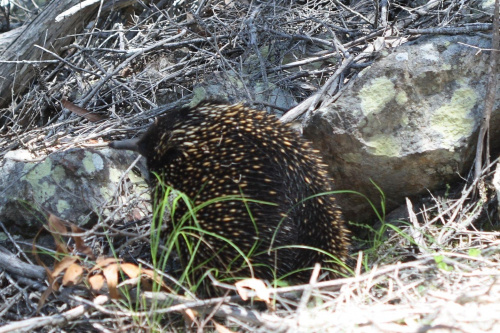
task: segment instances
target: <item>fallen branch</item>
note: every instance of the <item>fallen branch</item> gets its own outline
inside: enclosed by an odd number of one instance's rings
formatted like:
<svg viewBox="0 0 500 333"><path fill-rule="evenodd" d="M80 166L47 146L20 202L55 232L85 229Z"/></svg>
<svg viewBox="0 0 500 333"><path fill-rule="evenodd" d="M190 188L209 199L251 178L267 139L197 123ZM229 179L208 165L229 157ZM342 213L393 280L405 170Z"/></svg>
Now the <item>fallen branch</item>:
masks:
<svg viewBox="0 0 500 333"><path fill-rule="evenodd" d="M488 73L487 92L485 98L485 104L479 133L477 143L474 171L474 179L479 179L484 165L488 165L490 157L489 144L489 130L491 114L495 103L497 82L497 74L498 52L496 52L500 47L500 39L499 30L500 26L499 11L499 0L495 0L493 28L491 51L488 69ZM482 155L485 149L485 156Z"/></svg>
<svg viewBox="0 0 500 333"><path fill-rule="evenodd" d="M45 270L41 267L36 265L30 264L23 262L13 254L4 247L0 246L0 268L6 271L21 277L27 278L34 279L38 281L43 281L45 278Z"/></svg>
<svg viewBox="0 0 500 333"><path fill-rule="evenodd" d="M319 90L300 104L293 108L281 117L280 121L284 123L288 123L292 121L297 118L305 112L314 108L321 100L328 101L331 93L326 94L327 91L330 90L331 86L336 79L348 68L354 59L353 54L348 58L347 58L337 70Z"/></svg>
<svg viewBox="0 0 500 333"><path fill-rule="evenodd" d="M490 31L493 27L493 25L488 23L476 23L474 24L468 25L461 27L441 27L437 28L415 29L407 29L406 32L412 35L422 35L426 34L439 35L455 35L464 34L481 31Z"/></svg>
<svg viewBox="0 0 500 333"><path fill-rule="evenodd" d="M0 327L0 333L15 332L31 332L36 329L46 326L56 326L65 324L69 321L82 317L91 307L85 304L76 307L60 314L56 314L51 316L44 316L36 317L16 322L11 323ZM102 305L108 302L109 298L106 296L99 296L94 300L93 304L98 305Z"/></svg>

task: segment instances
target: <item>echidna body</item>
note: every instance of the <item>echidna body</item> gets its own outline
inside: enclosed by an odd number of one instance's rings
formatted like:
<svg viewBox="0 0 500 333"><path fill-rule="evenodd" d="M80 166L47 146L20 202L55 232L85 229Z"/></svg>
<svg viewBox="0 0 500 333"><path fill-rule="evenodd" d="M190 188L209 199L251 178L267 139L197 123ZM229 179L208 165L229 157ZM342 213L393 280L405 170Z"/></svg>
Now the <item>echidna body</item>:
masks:
<svg viewBox="0 0 500 333"><path fill-rule="evenodd" d="M274 117L239 104L229 105L210 102L204 102L195 107L176 110L158 119L141 138L121 143L112 143L111 147L135 150L145 156L157 193L163 193L157 179L183 193L193 200L194 206L202 207L196 214L196 224L206 232L199 232L189 229L193 243L201 239L201 246L193 257L194 267L214 268L238 276L252 274L258 278L270 279L284 276L295 271L311 267L318 263L334 272L331 276L337 276L347 256L348 237L340 211L330 195L315 195L331 191L332 185L321 159L308 142L302 139L293 131ZM192 254L184 247L179 254L184 265L190 261ZM181 218L187 210L186 205L176 210L176 218ZM241 253L249 257L249 261L242 260ZM310 272L295 275L304 277L309 276ZM203 206L199 206L214 199L213 203ZM237 271L242 266L247 267L245 271Z"/></svg>

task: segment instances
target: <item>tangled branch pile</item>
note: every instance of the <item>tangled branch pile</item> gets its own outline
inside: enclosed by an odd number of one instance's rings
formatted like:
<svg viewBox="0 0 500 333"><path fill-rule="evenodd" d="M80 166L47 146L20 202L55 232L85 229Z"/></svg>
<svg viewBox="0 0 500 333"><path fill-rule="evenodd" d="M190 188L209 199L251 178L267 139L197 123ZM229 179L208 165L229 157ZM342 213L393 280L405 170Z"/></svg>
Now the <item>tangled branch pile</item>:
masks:
<svg viewBox="0 0 500 333"><path fill-rule="evenodd" d="M196 0L177 1L165 0L150 4L141 2L94 18L85 31L77 34L61 55L50 53L50 46L44 47L50 59L30 62L35 78L24 93L15 95L7 106L0 110L0 158L13 149L28 149L34 158L76 146L101 145L104 141L144 130L154 117L181 105L209 96L218 96L234 101L243 100L256 107L280 114L292 107L294 112L288 121L316 108L332 103L359 72L371 64L380 51L390 49L425 33L459 33L490 30L491 16L472 1L432 0L422 5L420 1L358 1L318 0L306 1L279 0L265 1ZM255 319L249 311L247 317L226 315L236 327L253 332L258 324L264 330L289 330L305 328L312 332L334 327L339 331L423 331L427 322L440 328L453 317L454 322L463 322L464 331L474 331L484 324L493 331L500 326L498 275L498 233L462 233L452 230L438 247L446 251L441 259L427 253L418 261L402 264L397 263L412 259L410 236L416 238L412 226L403 228L378 249L384 254L359 261L357 277L324 285L296 287L307 291L299 304L277 295L281 311ZM453 218L467 219L468 211L442 211L438 203L434 208L421 212L420 219L429 222L420 230L422 242L431 242L440 232L435 225ZM107 325L113 328L128 326L131 330L139 328L147 313L132 314L122 309ZM3 298L23 299L25 314L34 309L24 290L11 285L4 290ZM112 312L92 303L90 309L98 309L86 323L91 328L104 330L102 318ZM368 268L380 263L388 266L363 275L361 271L362 262ZM480 256L467 252L468 247L485 249ZM313 312L306 306L311 299L318 300ZM8 320L20 320L23 316L17 313ZM14 302L10 302L1 313L7 313ZM432 248L433 244L419 244L422 249ZM291 287L279 290L278 294L291 291ZM197 326L202 330L206 321Z"/></svg>
<svg viewBox="0 0 500 333"><path fill-rule="evenodd" d="M51 60L32 63L35 79L24 94L13 97L10 105L0 111L1 120L0 157L13 148L27 148L36 156L100 139L106 139L129 130L139 131L155 116L171 108L188 102L194 98L218 95L230 100L244 100L258 108L267 108L281 112L306 100L299 108L301 112L333 102L340 91L359 70L369 65L381 48L398 45L411 38L411 33L423 33L422 29L459 24L468 29L486 30L489 26L476 23L489 20L489 15L469 7L469 2L433 1L417 8L414 2L394 2L390 7L384 2L358 1L348 6L338 1L273 1L253 3L227 0L220 1L189 1L163 1L156 6L136 5L95 18L86 31L76 35L73 43L66 46L63 55L49 54ZM96 124L72 113L60 102L66 98L71 102L104 120ZM225 93L211 91L201 96L196 95L196 87L205 86L214 81L223 82ZM287 96L284 102L276 93ZM340 69L333 81L330 76Z"/></svg>

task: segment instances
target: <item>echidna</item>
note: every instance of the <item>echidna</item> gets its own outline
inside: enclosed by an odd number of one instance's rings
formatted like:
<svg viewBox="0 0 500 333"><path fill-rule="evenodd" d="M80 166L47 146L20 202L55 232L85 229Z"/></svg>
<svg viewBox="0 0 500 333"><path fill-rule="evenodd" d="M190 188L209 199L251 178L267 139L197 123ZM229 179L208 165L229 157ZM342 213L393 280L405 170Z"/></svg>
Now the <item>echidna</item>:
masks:
<svg viewBox="0 0 500 333"><path fill-rule="evenodd" d="M191 218L190 226L199 226L204 232L192 228L186 233L193 243L201 239L200 247L192 259L188 248L183 248L179 254L183 265L193 260L194 267L201 266L240 276L251 273L258 278L268 279L285 276L318 263L332 272L332 278L339 275L347 258L348 235L341 213L331 195L318 195L332 190L332 185L318 152L295 132L274 117L240 104L229 105L206 101L195 107L178 109L158 118L145 134L140 138L110 143L111 148L135 150L146 157L153 184L153 193L157 193L154 203L161 201L162 187L166 185L186 194L197 208L195 222ZM188 209L185 205L176 211L176 218L180 219ZM311 273L306 271L295 275L302 280ZM243 260L242 255L248 256L249 260ZM242 267L246 267L244 271L237 271ZM209 205L202 205L213 200Z"/></svg>

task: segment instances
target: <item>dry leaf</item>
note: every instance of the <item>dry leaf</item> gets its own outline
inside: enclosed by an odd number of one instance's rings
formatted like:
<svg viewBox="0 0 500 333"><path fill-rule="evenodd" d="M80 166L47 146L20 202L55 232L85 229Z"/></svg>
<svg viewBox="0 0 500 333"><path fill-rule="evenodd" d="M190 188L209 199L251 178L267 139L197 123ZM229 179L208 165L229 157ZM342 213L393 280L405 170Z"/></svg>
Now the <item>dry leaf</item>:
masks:
<svg viewBox="0 0 500 333"><path fill-rule="evenodd" d="M47 228L53 237L56 244L56 252L66 254L70 252L65 243L60 236L67 235L68 231L66 227L66 222L55 215L51 213L49 213Z"/></svg>
<svg viewBox="0 0 500 333"><path fill-rule="evenodd" d="M75 246L77 251L84 254L92 260L94 259L94 256L92 251L90 247L86 245L82 237L78 236L72 236L75 242ZM85 231L76 225L68 222L70 225L72 233L82 233Z"/></svg>
<svg viewBox="0 0 500 333"><path fill-rule="evenodd" d="M84 271L83 267L78 264L74 263L67 268L63 277L62 285L65 286L73 286L77 284L82 280L83 276L83 271Z"/></svg>
<svg viewBox="0 0 500 333"><path fill-rule="evenodd" d="M137 265L129 263L122 263L124 264L120 264L119 267L129 278L135 278L141 275L141 270Z"/></svg>
<svg viewBox="0 0 500 333"><path fill-rule="evenodd" d="M248 293L248 289L254 290L256 293L258 298L263 301L269 304L270 302L269 295L270 297L269 291L264 282L259 279L252 278L239 281L235 283L237 291L241 298L245 301L249 299Z"/></svg>
<svg viewBox="0 0 500 333"><path fill-rule="evenodd" d="M88 281L93 291L98 291L102 289L104 285L104 280L105 282L104 276L100 274L98 274L88 277Z"/></svg>
<svg viewBox="0 0 500 333"><path fill-rule="evenodd" d="M229 329L223 325L218 323L214 320L212 320L213 323L215 327L217 332L222 333L236 333L236 332Z"/></svg>
<svg viewBox="0 0 500 333"><path fill-rule="evenodd" d="M48 224L48 228L49 232L56 232L60 234L65 235L67 234L66 222L55 215L51 213L49 213Z"/></svg>
<svg viewBox="0 0 500 333"><path fill-rule="evenodd" d="M181 312L185 321L187 321L187 326L189 327L190 325L191 327L194 322L197 326L199 326L198 322L196 318L196 311L195 311L192 309L187 309Z"/></svg>
<svg viewBox="0 0 500 333"><path fill-rule="evenodd" d="M102 267L106 266L112 263L118 263L122 261L123 260L119 258L109 257L107 258L102 256L98 258L96 262L97 264L98 265Z"/></svg>
<svg viewBox="0 0 500 333"><path fill-rule="evenodd" d="M140 220L144 217L142 211L136 208L135 207L132 211L132 214L127 215L128 220L131 221L136 221Z"/></svg>
<svg viewBox="0 0 500 333"><path fill-rule="evenodd" d="M60 262L55 265L54 270L51 274L52 277L55 278L62 272L74 263L79 259L79 257L73 256L65 256Z"/></svg>
<svg viewBox="0 0 500 333"><path fill-rule="evenodd" d="M90 121L92 122L96 122L105 119L105 118L97 114L90 113L89 111L74 104L66 99L63 99L61 102L63 107L76 114L84 117Z"/></svg>
<svg viewBox="0 0 500 333"><path fill-rule="evenodd" d="M173 292L173 290L169 287L166 285L161 276L153 270L149 269L144 269L143 268L142 273L147 276L152 280L156 282L157 284L161 285L163 291Z"/></svg>
<svg viewBox="0 0 500 333"><path fill-rule="evenodd" d="M107 258L100 256L96 261L96 265L90 269L89 273L91 273L97 270L101 270L102 269L110 264L114 264L118 263L122 261L121 259L111 258Z"/></svg>
<svg viewBox="0 0 500 333"><path fill-rule="evenodd" d="M68 236L69 232L68 226L72 225L72 223L62 219L55 215L49 212L49 215L47 228L53 237L56 244L56 252L65 254L69 254L73 250L68 247L62 236Z"/></svg>
<svg viewBox="0 0 500 333"><path fill-rule="evenodd" d="M141 276L141 289L146 290L152 290L151 280L155 281L159 285L161 286L163 291L173 292L164 282L161 276L154 271L150 269L143 269L134 264L129 263L119 264L120 269L130 278L133 279Z"/></svg>
<svg viewBox="0 0 500 333"><path fill-rule="evenodd" d="M112 264L102 269L104 277L106 278L106 280L110 297L114 299L118 299L119 298L119 294L117 289L118 281L118 265L116 264Z"/></svg>

